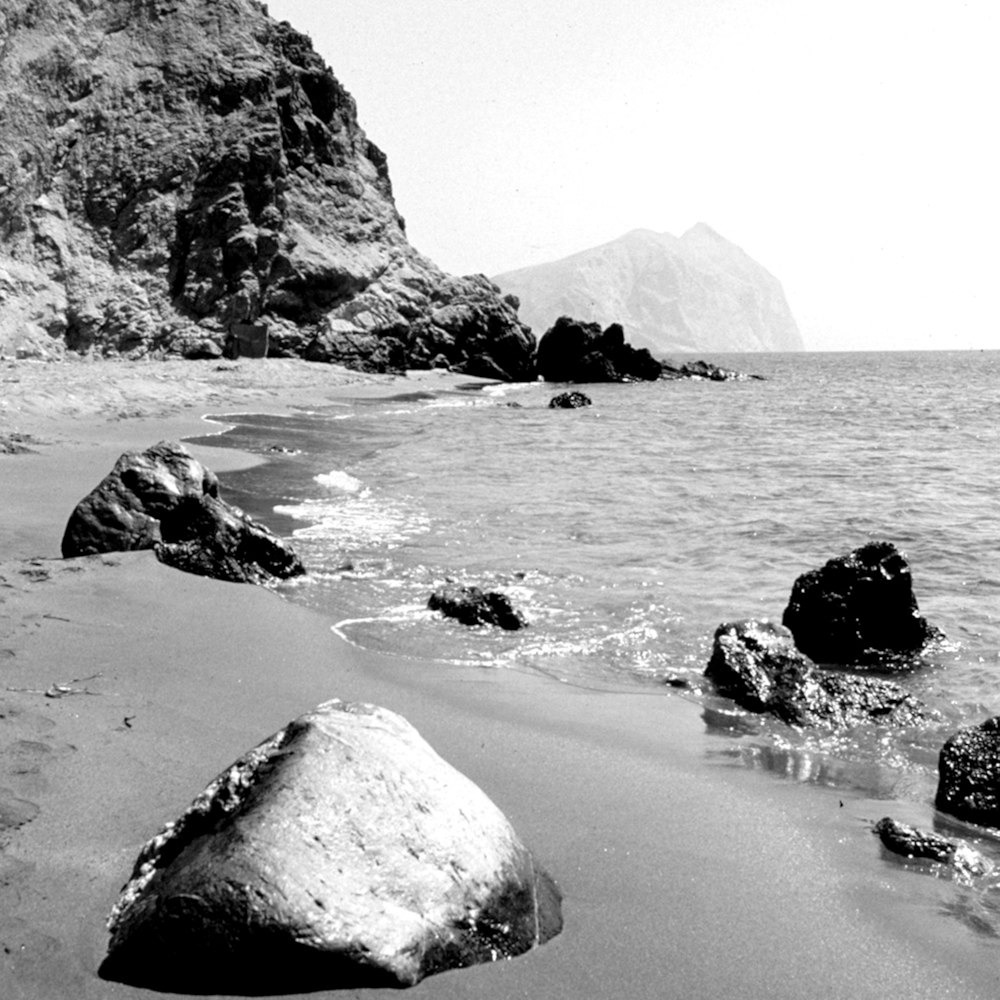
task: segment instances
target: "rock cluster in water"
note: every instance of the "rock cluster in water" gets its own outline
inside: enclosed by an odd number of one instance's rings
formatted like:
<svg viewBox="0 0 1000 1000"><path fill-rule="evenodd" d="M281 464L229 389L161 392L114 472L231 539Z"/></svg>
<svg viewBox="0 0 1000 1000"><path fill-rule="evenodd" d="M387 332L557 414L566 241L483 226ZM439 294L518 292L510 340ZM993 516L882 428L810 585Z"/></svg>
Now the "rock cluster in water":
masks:
<svg viewBox="0 0 1000 1000"><path fill-rule="evenodd" d="M69 519L62 540L62 553L65 558L106 552L153 549L161 562L194 573L234 582L264 583L296 576L306 572L300 560L285 542L240 510L220 499L218 479L178 443L163 441L143 451L124 452L106 478L76 506Z"/></svg>
<svg viewBox="0 0 1000 1000"><path fill-rule="evenodd" d="M211 783L182 815L144 846L109 920L110 942L101 976L158 991L206 993L296 993L326 989L409 986L436 972L517 956L559 934L562 924L560 896L552 880L540 869L503 814L476 785L441 759L400 715L371 705L332 701L299 718L243 756Z"/></svg>
<svg viewBox="0 0 1000 1000"><path fill-rule="evenodd" d="M796 647L789 629L765 621L747 620L720 625L715 634L712 656L704 673L720 692L750 711L771 714L791 725L842 728L865 723L904 726L920 723L928 717L927 709L897 684L881 678L859 677L820 669Z"/></svg>
<svg viewBox="0 0 1000 1000"><path fill-rule="evenodd" d="M132 357L172 353L194 358L229 354L309 357L376 371L445 365L472 375L510 379L530 378L535 339L517 317L517 303L482 276L450 277L410 247L393 199L386 158L358 126L355 102L318 55L306 36L271 18L256 0L69 0L59 5L6 0L0 20L0 353L55 357L65 350Z"/></svg>
<svg viewBox="0 0 1000 1000"><path fill-rule="evenodd" d="M563 315L547 330L538 343L536 362L538 375L545 381L564 382L614 382L632 380L656 380L662 375L662 365L645 350L637 350L626 342L622 326L614 323L602 331L598 324L580 322Z"/></svg>

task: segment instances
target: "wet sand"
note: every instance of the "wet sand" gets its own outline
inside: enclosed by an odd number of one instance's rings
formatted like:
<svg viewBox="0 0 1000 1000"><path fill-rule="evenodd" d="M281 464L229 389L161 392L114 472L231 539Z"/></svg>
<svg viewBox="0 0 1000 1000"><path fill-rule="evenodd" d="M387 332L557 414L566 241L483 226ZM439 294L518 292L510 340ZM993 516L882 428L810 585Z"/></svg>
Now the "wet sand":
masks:
<svg viewBox="0 0 1000 1000"><path fill-rule="evenodd" d="M308 405L358 391L357 376L323 366L268 361L219 370L210 363L155 365L0 365L0 435L16 431L38 439L34 454L0 455L0 967L0 997L51 1000L155 995L97 978L107 939L103 921L141 846L238 755L303 711L333 696L375 702L404 714L443 756L478 783L499 805L563 889L566 927L558 939L517 960L431 977L410 992L427 998L885 997L984 997L996 993L997 947L939 911L956 899L955 887L887 860L868 829L884 804L844 798L844 793L734 764L732 738L708 725L701 704L657 690L624 694L589 691L520 672L453 667L369 655L337 640L326 619L258 588L208 581L163 567L147 552L61 560L57 554L63 527L73 505L101 479L122 450L205 430L201 412ZM196 449L216 471L247 459L230 450ZM365 393L416 387L419 381L367 380Z"/></svg>

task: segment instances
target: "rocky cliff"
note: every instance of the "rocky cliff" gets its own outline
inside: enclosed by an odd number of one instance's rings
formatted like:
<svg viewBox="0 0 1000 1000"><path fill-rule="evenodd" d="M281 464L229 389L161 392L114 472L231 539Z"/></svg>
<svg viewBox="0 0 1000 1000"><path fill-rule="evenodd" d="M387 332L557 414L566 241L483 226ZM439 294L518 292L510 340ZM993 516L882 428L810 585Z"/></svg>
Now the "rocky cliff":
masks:
<svg viewBox="0 0 1000 1000"><path fill-rule="evenodd" d="M138 357L166 353L213 357L220 352L302 356L372 368L448 364L470 373L520 378L529 374L534 341L510 301L483 276L449 277L410 246L393 200L385 156L359 128L354 102L301 33L272 19L256 0L6 0L0 12L0 353L48 356L67 350Z"/></svg>
<svg viewBox="0 0 1000 1000"><path fill-rule="evenodd" d="M602 324L620 322L630 342L658 354L666 352L730 352L802 350L802 339L778 281L743 251L702 223L678 237L638 229L612 242L560 260L495 276L497 285L520 298L522 318L536 329L545 330L562 314Z"/></svg>

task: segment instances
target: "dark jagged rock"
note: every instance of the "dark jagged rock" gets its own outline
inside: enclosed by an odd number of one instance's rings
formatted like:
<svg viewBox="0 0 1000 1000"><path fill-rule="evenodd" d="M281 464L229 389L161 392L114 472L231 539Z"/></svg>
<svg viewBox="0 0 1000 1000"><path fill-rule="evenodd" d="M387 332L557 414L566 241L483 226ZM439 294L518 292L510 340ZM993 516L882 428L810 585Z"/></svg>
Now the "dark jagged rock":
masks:
<svg viewBox="0 0 1000 1000"><path fill-rule="evenodd" d="M874 825L873 832L880 837L882 844L892 852L908 858L927 860L951 866L964 873L975 875L987 874L992 868L990 862L967 844L949 839L932 832L924 831L898 822L889 817L884 817Z"/></svg>
<svg viewBox="0 0 1000 1000"><path fill-rule="evenodd" d="M666 362L662 363L662 377L666 379L701 379L713 381L731 381L764 380L763 376L745 373L735 370L721 367L702 360L677 365Z"/></svg>
<svg viewBox="0 0 1000 1000"><path fill-rule="evenodd" d="M0 25L0 353L54 357L66 352L128 356L300 356L376 371L447 366L488 377L524 379L532 376L535 339L517 317L518 303L483 276L449 277L410 246L393 199L386 158L358 125L355 103L302 33L272 19L256 0L67 0L60 4L5 0Z"/></svg>
<svg viewBox="0 0 1000 1000"><path fill-rule="evenodd" d="M935 802L937 808L966 821L1000 828L1000 715L989 719L978 725L963 728L944 743L939 756L939 779Z"/></svg>
<svg viewBox="0 0 1000 1000"><path fill-rule="evenodd" d="M592 405L592 400L582 392L572 391L559 394L552 398L549 403L549 408L579 408Z"/></svg>
<svg viewBox="0 0 1000 1000"><path fill-rule="evenodd" d="M928 714L920 703L897 685L884 679L858 677L821 670L796 648L788 628L765 621L748 620L720 625L715 633L713 652L705 673L720 693L753 712L772 714L790 725L841 728L867 723L900 726L914 725L926 720Z"/></svg>
<svg viewBox="0 0 1000 1000"><path fill-rule="evenodd" d="M523 616L513 608L507 596L497 591L484 591L478 587L448 584L433 592L428 601L428 608L458 620L463 624L473 626L482 624L495 626L508 630L518 630L527 624Z"/></svg>
<svg viewBox="0 0 1000 1000"><path fill-rule="evenodd" d="M237 508L220 499L218 479L178 443L163 441L144 451L123 453L108 476L76 506L68 521L62 541L62 553L65 558L104 552L153 549L160 561L186 571L233 582L264 583L304 574L302 562L282 540Z"/></svg>
<svg viewBox="0 0 1000 1000"><path fill-rule="evenodd" d="M908 666L930 642L942 639L944 635L919 615L908 564L893 544L885 541L875 541L827 562L822 568L805 573L795 581L782 621L791 631L799 648L817 662L902 668Z"/></svg>
<svg viewBox="0 0 1000 1000"><path fill-rule="evenodd" d="M299 718L239 759L204 790L186 812L145 845L109 919L110 941L101 976L158 991L231 994L298 993L329 989L409 986L436 972L517 956L559 934L562 922L559 893L499 810L477 786L441 759L404 718L377 706L332 701Z"/></svg>
<svg viewBox="0 0 1000 1000"><path fill-rule="evenodd" d="M644 349L638 350L625 342L623 328L618 324L612 324L602 331L598 324L579 322L563 315L539 340L536 358L537 371L543 380L557 382L615 382L639 380L656 380L661 376L662 366Z"/></svg>

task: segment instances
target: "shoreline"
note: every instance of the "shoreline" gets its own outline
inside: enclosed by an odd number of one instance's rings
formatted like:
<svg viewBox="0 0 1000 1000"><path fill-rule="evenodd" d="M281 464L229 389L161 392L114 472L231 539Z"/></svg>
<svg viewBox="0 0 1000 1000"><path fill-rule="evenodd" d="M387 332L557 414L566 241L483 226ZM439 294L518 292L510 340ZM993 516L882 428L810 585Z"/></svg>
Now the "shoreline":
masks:
<svg viewBox="0 0 1000 1000"><path fill-rule="evenodd" d="M936 881L881 859L864 825L884 804L844 798L843 792L789 780L734 763L732 737L710 730L697 703L657 692L607 692L579 689L526 672L396 661L348 645L331 632L335 616L321 616L262 589L195 578L160 565L150 553L124 553L62 561L57 549L68 513L128 447L145 447L203 421L201 414L251 405L271 411L349 394L420 387L417 380L341 374L324 365L301 373L241 361L249 385L219 384L232 370L198 375L184 361L175 373L150 368L116 380L102 370L84 406L86 364L70 376L62 405L50 395L55 373L25 374L0 409L0 433L15 430L48 440L35 455L0 456L0 501L6 514L0 536L0 665L4 669L0 731L0 991L4 997L59 1000L153 995L96 978L106 941L103 921L143 842L182 811L220 769L288 720L331 696L381 703L407 717L438 752L483 788L562 887L566 928L553 942L517 960L430 977L410 992L432 998L603 997L884 997L888 988L919 997L992 995L994 955L960 923L941 918ZM215 471L260 455L199 446L192 448ZM108 419L127 383L144 378L137 415ZM44 693L56 683L79 691L53 699Z"/></svg>

